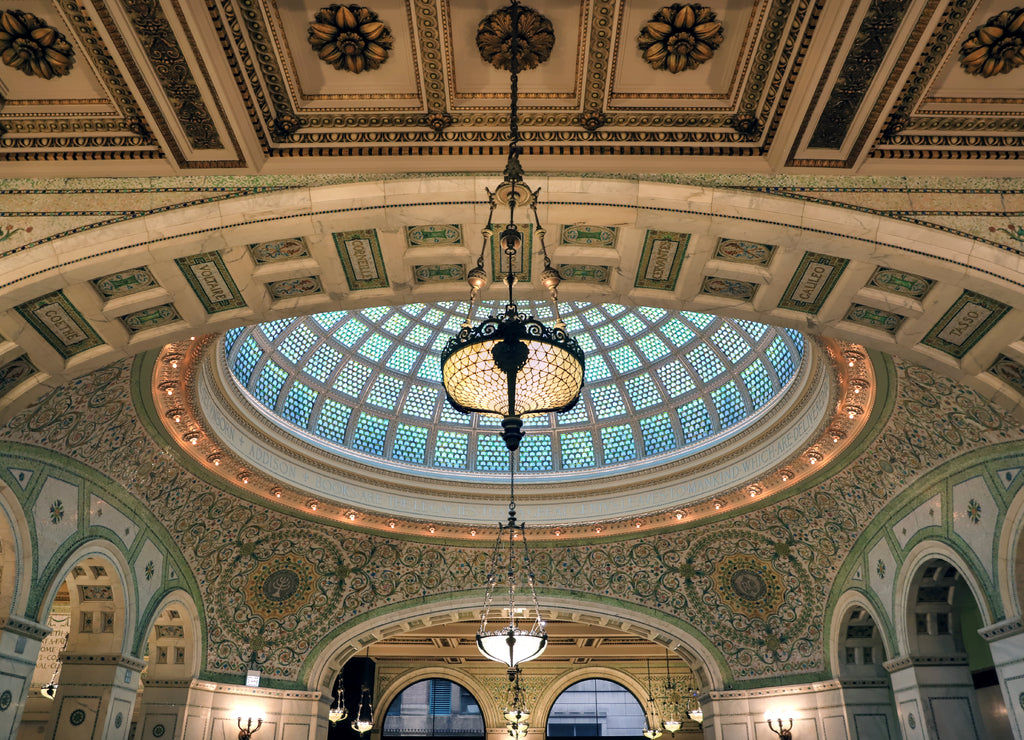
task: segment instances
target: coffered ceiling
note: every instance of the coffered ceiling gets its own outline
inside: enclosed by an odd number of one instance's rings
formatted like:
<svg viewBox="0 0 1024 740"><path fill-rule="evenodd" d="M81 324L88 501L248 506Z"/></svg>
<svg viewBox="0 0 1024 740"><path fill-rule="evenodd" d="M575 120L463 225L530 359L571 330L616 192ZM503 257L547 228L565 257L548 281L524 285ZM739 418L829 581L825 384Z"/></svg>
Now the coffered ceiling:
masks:
<svg viewBox="0 0 1024 740"><path fill-rule="evenodd" d="M250 174L325 171L495 170L500 163L507 126L508 76L483 61L475 43L477 24L493 8L475 0L370 0L360 32L391 41L375 48L378 59L358 73L324 62L308 36L324 0L206 0L1 0L0 159L4 176L212 173ZM812 169L856 173L1011 175L1019 168L1024 120L1024 73L1013 44L1000 46L994 36L1020 41L1014 8L997 0L722 0L706 4L722 31L708 59L680 72L651 68L640 48L641 33L663 3L617 0L548 0L540 9L552 22L556 39L549 61L521 76L526 165L554 170L802 172ZM42 64L22 63L17 39L27 35L37 45ZM986 24L998 33L978 33Z"/></svg>

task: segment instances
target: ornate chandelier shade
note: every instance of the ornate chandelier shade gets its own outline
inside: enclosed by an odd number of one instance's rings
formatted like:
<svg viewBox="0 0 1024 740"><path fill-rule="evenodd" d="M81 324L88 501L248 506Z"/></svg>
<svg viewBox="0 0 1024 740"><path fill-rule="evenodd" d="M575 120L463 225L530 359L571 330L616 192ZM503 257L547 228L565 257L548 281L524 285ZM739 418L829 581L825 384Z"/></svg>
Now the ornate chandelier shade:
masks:
<svg viewBox="0 0 1024 740"><path fill-rule="evenodd" d="M526 737L529 726L528 722L530 715L529 711L525 708L525 700L523 688L520 682L521 670L517 668L509 671L509 690L505 709L502 716L506 721L506 728L509 736L518 740Z"/></svg>
<svg viewBox="0 0 1024 740"><path fill-rule="evenodd" d="M503 182L492 192L488 190L490 211L477 266L467 274L471 290L469 313L458 336L451 338L441 354L442 380L449 402L457 411L502 417L504 440L509 450L516 450L522 437L523 416L570 410L578 401L584 378L584 354L578 343L568 335L558 313L557 290L561 277L550 263L537 210L538 191L525 186L519 157L518 98L518 72L525 62L533 66L547 59L554 39L549 20L512 0L511 4L492 13L479 24L477 43L486 61L511 72L510 141ZM530 257L524 253L524 238L516 223L516 207L530 209L545 266L540 278L554 301L556 322L552 328L519 312L513 296L517 263ZM505 311L474 326L471 320L474 303L481 288L487 283L483 254L495 233L495 209L507 206L509 216L499 236L509 297Z"/></svg>

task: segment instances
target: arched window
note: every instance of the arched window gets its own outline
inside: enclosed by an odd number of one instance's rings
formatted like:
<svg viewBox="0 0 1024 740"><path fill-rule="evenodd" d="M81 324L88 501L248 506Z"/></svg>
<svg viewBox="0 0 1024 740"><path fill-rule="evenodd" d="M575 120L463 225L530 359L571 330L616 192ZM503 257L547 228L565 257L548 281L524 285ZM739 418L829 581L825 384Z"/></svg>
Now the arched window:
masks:
<svg viewBox="0 0 1024 740"><path fill-rule="evenodd" d="M634 740L641 735L645 725L645 716L641 704L631 692L617 683L602 679L587 679L569 686L555 701L549 714L547 726L547 737L606 738L627 738Z"/></svg>
<svg viewBox="0 0 1024 740"><path fill-rule="evenodd" d="M485 734L485 723L477 700L467 689L451 681L441 678L433 678L417 682L407 687L392 701L385 715L382 732L383 738L416 737L443 738L483 738Z"/></svg>

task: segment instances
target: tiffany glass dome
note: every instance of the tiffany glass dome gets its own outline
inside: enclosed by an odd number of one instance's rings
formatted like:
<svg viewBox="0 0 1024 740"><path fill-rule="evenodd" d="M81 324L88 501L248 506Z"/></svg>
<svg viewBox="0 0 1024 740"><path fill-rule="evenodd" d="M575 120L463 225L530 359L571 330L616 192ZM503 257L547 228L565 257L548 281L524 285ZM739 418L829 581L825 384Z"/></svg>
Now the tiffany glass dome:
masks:
<svg viewBox="0 0 1024 740"><path fill-rule="evenodd" d="M527 418L519 463L520 474L533 481L589 478L654 466L698 454L733 437L765 417L793 383L804 359L805 343L802 334L753 322L658 308L577 302L562 304L562 314L568 329L586 351L586 378L581 400L571 412ZM501 439L499 419L457 413L447 405L440 381L440 350L465 319L466 303L451 302L331 312L232 330L224 338L222 358L239 395L279 429L331 454L384 468L433 478L491 480L507 476L508 454ZM523 302L520 308L544 321L553 320L551 304ZM495 313L501 306L484 303L477 314Z"/></svg>

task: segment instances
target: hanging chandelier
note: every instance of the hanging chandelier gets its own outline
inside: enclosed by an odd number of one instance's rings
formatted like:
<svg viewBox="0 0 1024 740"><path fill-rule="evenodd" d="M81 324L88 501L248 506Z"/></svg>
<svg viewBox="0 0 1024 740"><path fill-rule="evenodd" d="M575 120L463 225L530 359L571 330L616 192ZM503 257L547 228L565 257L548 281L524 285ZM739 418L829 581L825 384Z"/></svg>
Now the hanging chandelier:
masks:
<svg viewBox="0 0 1024 740"><path fill-rule="evenodd" d="M373 728L373 715L372 696L370 686L370 661L368 656L369 648L367 647L366 652L359 704L356 715L351 724L352 728L361 736Z"/></svg>
<svg viewBox="0 0 1024 740"><path fill-rule="evenodd" d="M537 208L539 189L531 190L524 182L524 173L519 160L518 75L522 69L530 69L548 58L554 38L550 21L531 8L521 6L516 0L496 11L480 22L476 42L483 58L497 68L511 72L508 156L502 183L492 192L487 188L490 210L477 266L467 274L471 289L468 315L458 335L450 339L441 354L442 379L449 403L462 414L474 412L502 418L503 438L509 450L516 450L522 437L523 416L568 411L577 403L584 380L584 354L577 341L568 335L558 313L557 288L562 278L549 261ZM524 264L531 256L524 248L524 235L516 223L517 208L530 210L544 265L540 282L549 290L554 304L555 324L550 327L520 312L513 296L517 262ZM509 215L497 239L504 265L493 266L496 273L504 269L509 298L504 311L473 326L472 315L475 299L488 280L484 265L484 251L495 235L494 213L499 206L507 209Z"/></svg>
<svg viewBox="0 0 1024 740"><path fill-rule="evenodd" d="M335 680L334 693L334 700L328 712L328 719L331 725L335 725L341 722L347 718L348 712L343 700L343 688L340 673Z"/></svg>
<svg viewBox="0 0 1024 740"><path fill-rule="evenodd" d="M529 726L528 722L530 714L525 705L524 693L520 682L521 670L517 668L509 671L509 689L503 717L506 721L506 728L509 736L515 740L520 740L526 737Z"/></svg>
<svg viewBox="0 0 1024 740"><path fill-rule="evenodd" d="M666 675L665 689L667 709L666 710L666 717L662 724L663 729L672 734L681 729L682 724L679 718L679 690L672 678L670 667L668 650L666 649L665 655Z"/></svg>
<svg viewBox="0 0 1024 740"><path fill-rule="evenodd" d="M642 731L643 736L649 740L656 740L661 737L662 731L657 718L657 711L653 696L652 684L650 668L650 660L648 657L647 662L647 687L648 691L647 702L647 710L645 713L645 725Z"/></svg>
<svg viewBox="0 0 1024 740"><path fill-rule="evenodd" d="M508 667L510 682L519 664L539 657L545 650L548 639L544 622L541 618L526 535L525 523L517 523L514 489L515 451L509 450L510 481L510 499L507 523L500 523L497 537L492 551L487 578L483 612L476 640L479 651L488 659L503 663ZM494 593L503 579L507 592L507 601L500 605L494 605ZM530 601L524 608L516 599L521 585L528 589ZM501 627L493 628L492 610L500 621Z"/></svg>

